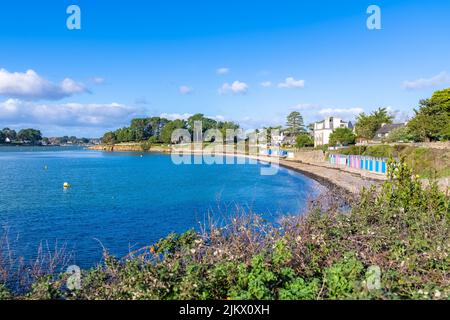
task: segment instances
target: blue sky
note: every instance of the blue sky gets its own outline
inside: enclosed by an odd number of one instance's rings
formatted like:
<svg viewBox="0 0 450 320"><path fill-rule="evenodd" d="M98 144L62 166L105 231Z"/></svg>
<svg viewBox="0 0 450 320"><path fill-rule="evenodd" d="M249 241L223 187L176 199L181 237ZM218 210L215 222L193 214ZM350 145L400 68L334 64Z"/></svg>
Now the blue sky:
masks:
<svg viewBox="0 0 450 320"><path fill-rule="evenodd" d="M37 127L47 136L58 135L99 136L105 131L126 125L131 117L161 115L173 118L200 112L215 118L237 121L246 128L284 124L286 115L293 110L299 110L307 122L317 121L330 113L351 121L362 110L369 112L378 107L389 107L400 120L411 114L420 99L428 97L436 90L450 86L450 18L450 2L431 0L425 2L420 0L274 1L134 1L73 0L69 1L16 1L0 3L0 127ZM66 26L66 7L76 3L81 9L81 30L68 30ZM382 30L367 30L367 6L375 4L381 8Z"/></svg>

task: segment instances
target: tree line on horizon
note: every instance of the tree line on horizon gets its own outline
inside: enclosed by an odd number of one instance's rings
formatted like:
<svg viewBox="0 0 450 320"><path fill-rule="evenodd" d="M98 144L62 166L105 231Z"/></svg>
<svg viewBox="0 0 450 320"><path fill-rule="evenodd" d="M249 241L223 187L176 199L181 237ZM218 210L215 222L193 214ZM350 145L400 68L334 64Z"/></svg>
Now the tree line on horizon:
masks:
<svg viewBox="0 0 450 320"><path fill-rule="evenodd" d="M420 100L418 109L414 109L414 117L407 122L407 124L391 131L385 142L429 142L450 140L450 88L434 92L431 98ZM138 142L147 141L151 143L172 143L171 138L174 129L188 129L192 135L194 121L202 121L203 132L211 128L220 129L224 138L226 129L239 129L239 124L229 121L217 121L198 113L185 120L178 119L170 120L160 117L139 118L131 120L130 126L107 132L103 135L102 142L108 144L124 142ZM357 116L354 130L350 128L336 128L330 136L330 145L350 145L355 144L357 140L372 140L379 129L385 124L393 124L394 116L385 108L379 108L369 114L361 113ZM268 141L270 144L271 134L275 129L292 138L293 144L299 148L315 146L311 135L314 124L305 125L302 115L297 111L293 111L287 117L286 126L266 127L262 128L267 132Z"/></svg>
<svg viewBox="0 0 450 320"><path fill-rule="evenodd" d="M11 142L18 142L31 144L35 144L39 143L42 139L42 135L41 131L33 128L22 129L17 132L13 129L7 128L3 128L0 132L0 144L5 143L7 140Z"/></svg>
<svg viewBox="0 0 450 320"><path fill-rule="evenodd" d="M230 121L219 121L206 117L202 113L197 113L185 120L181 119L170 120L162 117L136 118L131 120L130 126L121 128L114 131L110 131L105 133L102 138L102 142L106 144L111 144L125 142L141 142L146 141L150 143L163 143L168 144L172 143L172 132L176 129L187 129L192 136L195 121L202 121L202 131L204 132L210 129L219 129L223 137L226 137L226 130L230 129L234 130L239 129L239 125Z"/></svg>
<svg viewBox="0 0 450 320"><path fill-rule="evenodd" d="M0 144L15 144L38 145L50 145L73 144L87 144L91 142L96 139L91 139L83 137L79 138L75 136L49 137L43 137L41 131L36 129L30 128L22 129L17 132L16 130L7 127L0 130Z"/></svg>

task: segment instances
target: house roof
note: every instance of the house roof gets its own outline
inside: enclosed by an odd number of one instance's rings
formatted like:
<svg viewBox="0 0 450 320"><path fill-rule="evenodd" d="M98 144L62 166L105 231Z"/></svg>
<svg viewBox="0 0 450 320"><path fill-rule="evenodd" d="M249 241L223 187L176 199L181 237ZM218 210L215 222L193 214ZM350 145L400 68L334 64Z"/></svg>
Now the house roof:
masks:
<svg viewBox="0 0 450 320"><path fill-rule="evenodd" d="M404 123L399 123L395 124L386 124L376 131L376 135L381 134L386 134L397 128L401 127L405 125Z"/></svg>

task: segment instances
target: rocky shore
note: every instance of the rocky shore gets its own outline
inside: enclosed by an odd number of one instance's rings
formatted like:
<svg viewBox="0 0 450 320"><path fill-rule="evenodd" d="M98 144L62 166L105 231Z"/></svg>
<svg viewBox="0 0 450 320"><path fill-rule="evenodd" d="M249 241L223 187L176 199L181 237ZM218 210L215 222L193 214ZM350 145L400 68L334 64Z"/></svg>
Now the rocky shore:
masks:
<svg viewBox="0 0 450 320"><path fill-rule="evenodd" d="M141 144L133 143L123 143L119 144L115 144L107 145L103 144L91 146L87 149L99 151L106 151L111 152L115 151L122 152L151 152L170 153L171 150L170 147L163 147L159 145L152 146L151 145L149 149L145 150L144 150Z"/></svg>
<svg viewBox="0 0 450 320"><path fill-rule="evenodd" d="M261 161L278 163L281 166L303 174L317 181L323 185L331 189L336 188L351 194L359 194L363 187L368 188L372 186L380 186L383 180L376 177L368 177L335 168L327 167L317 163L317 165L304 163L296 160L278 159L262 156L253 157Z"/></svg>

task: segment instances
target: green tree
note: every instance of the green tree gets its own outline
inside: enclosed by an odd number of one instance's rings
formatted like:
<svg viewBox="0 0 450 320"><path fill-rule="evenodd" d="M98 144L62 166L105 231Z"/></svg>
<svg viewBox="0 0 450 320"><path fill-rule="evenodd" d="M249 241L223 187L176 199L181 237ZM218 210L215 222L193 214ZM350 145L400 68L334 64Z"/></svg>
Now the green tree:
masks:
<svg viewBox="0 0 450 320"><path fill-rule="evenodd" d="M203 134L206 130L213 129L220 129L219 124L216 120L205 117L202 113L198 113L188 118L187 123L187 127L192 136L193 139L195 137L193 136L194 130L194 125L196 121L201 121L202 125L202 130ZM210 141L212 141L216 138L214 138Z"/></svg>
<svg viewBox="0 0 450 320"><path fill-rule="evenodd" d="M148 134L152 137L156 137L152 140L156 141L160 141L160 135L161 131L165 125L170 121L166 119L159 117L152 117L147 119L147 126Z"/></svg>
<svg viewBox="0 0 450 320"><path fill-rule="evenodd" d="M382 124L391 124L394 117L389 114L386 108L380 108L373 112L369 116L364 113L359 114L355 127L357 137L370 140L374 137L377 130L381 128Z"/></svg>
<svg viewBox="0 0 450 320"><path fill-rule="evenodd" d="M5 139L8 138L12 141L17 139L17 135L16 131L9 128L4 128L2 131L3 135L4 133Z"/></svg>
<svg viewBox="0 0 450 320"><path fill-rule="evenodd" d="M163 143L167 143L168 144L174 142L178 142L176 141L172 141L172 134L174 130L179 129L185 129L186 127L186 121L178 119L177 119L167 123L162 129L160 135L160 139Z"/></svg>
<svg viewBox="0 0 450 320"><path fill-rule="evenodd" d="M419 110L415 110L415 116L407 125L410 133L415 141L431 141L446 140L450 139L450 88L434 92L430 99L422 100L420 101Z"/></svg>
<svg viewBox="0 0 450 320"><path fill-rule="evenodd" d="M68 142L69 138L68 136L64 136L59 138L60 142L60 144L66 144Z"/></svg>
<svg viewBox="0 0 450 320"><path fill-rule="evenodd" d="M331 134L329 138L329 144L334 146L339 145L345 145L354 144L355 142L356 137L352 130L349 128L336 128Z"/></svg>
<svg viewBox="0 0 450 320"><path fill-rule="evenodd" d="M188 118L187 123L187 127L191 133L192 134L194 127L195 120L196 121L201 121L202 123L202 132L204 132L209 129L216 128L218 127L218 124L216 120L205 117L204 118L204 114L198 113Z"/></svg>
<svg viewBox="0 0 450 320"><path fill-rule="evenodd" d="M218 129L220 130L224 140L225 142L228 137L227 136L227 130L235 130L239 129L239 125L233 122L229 121L224 121L226 122L218 122ZM237 139L236 135L235 137L234 135L233 140L236 141ZM231 142L231 139L230 140Z"/></svg>
<svg viewBox="0 0 450 320"><path fill-rule="evenodd" d="M133 132L130 128L126 127L122 128L121 128L115 131L115 135L117 140L117 142L127 142L136 140L134 138Z"/></svg>
<svg viewBox="0 0 450 320"><path fill-rule="evenodd" d="M160 140L160 135L162 128L170 121L166 119L159 117L151 117L149 118L140 118L132 119L131 123L129 128L122 128L122 132L116 132L117 135L120 136L120 139L125 139L122 141L143 141L155 136L153 140L158 141Z"/></svg>
<svg viewBox="0 0 450 320"><path fill-rule="evenodd" d="M294 136L306 132L302 115L298 112L296 111L292 111L287 117L287 123L286 123L289 134L294 135Z"/></svg>
<svg viewBox="0 0 450 320"><path fill-rule="evenodd" d="M310 135L306 134L301 134L297 136L296 141L296 146L297 148L301 148L305 147L314 146L314 142Z"/></svg>
<svg viewBox="0 0 450 320"><path fill-rule="evenodd" d="M2 132L4 131L0 131L0 144L4 143L6 138L6 135Z"/></svg>
<svg viewBox="0 0 450 320"><path fill-rule="evenodd" d="M35 129L30 128L26 129L21 129L17 135L17 139L21 140L22 142L26 142L32 144L36 144L42 140L42 135L40 131Z"/></svg>
<svg viewBox="0 0 450 320"><path fill-rule="evenodd" d="M102 143L107 144L112 144L116 143L116 137L114 132L106 132L103 136L101 140L102 140Z"/></svg>
<svg viewBox="0 0 450 320"><path fill-rule="evenodd" d="M278 131L278 135L279 133L280 135L282 128L281 126L278 126L274 127L263 127L264 132L265 130L266 136L266 142L267 144L271 144L272 138L272 133L275 133L272 131ZM258 130L257 134L263 134L258 131L260 130Z"/></svg>
<svg viewBox="0 0 450 320"><path fill-rule="evenodd" d="M130 128L131 131L135 141L142 141L147 139L151 136L150 131L151 129L148 123L148 122L147 118L134 118L136 119L132 119L131 123Z"/></svg>

